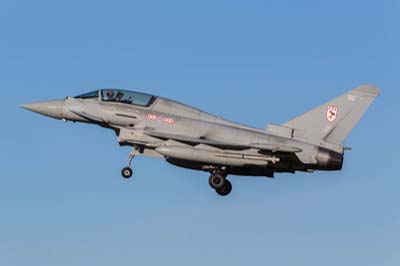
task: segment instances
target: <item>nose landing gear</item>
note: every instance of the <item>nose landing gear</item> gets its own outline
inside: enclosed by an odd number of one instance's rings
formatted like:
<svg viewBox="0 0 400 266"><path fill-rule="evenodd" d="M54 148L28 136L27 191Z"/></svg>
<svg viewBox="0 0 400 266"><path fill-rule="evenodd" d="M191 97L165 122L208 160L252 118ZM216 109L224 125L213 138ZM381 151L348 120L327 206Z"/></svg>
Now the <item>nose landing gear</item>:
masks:
<svg viewBox="0 0 400 266"><path fill-rule="evenodd" d="M131 167L132 161L136 155L138 151L139 150L135 147L134 147L129 155L128 164L128 166L122 169L121 174L123 178L128 179L132 177L133 175L133 171Z"/></svg>

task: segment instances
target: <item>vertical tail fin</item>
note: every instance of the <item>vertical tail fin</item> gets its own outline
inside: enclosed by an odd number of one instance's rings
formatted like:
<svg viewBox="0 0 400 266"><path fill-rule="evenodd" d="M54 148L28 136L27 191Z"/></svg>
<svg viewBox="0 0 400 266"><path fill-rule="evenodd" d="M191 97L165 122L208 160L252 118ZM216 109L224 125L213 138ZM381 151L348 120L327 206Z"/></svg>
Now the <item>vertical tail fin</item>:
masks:
<svg viewBox="0 0 400 266"><path fill-rule="evenodd" d="M379 95L380 89L376 87L368 85L363 85L308 112L283 124L283 126L301 130L303 131L312 138L318 138L318 141L324 140L325 141L337 145L341 145L359 121L375 99Z"/></svg>

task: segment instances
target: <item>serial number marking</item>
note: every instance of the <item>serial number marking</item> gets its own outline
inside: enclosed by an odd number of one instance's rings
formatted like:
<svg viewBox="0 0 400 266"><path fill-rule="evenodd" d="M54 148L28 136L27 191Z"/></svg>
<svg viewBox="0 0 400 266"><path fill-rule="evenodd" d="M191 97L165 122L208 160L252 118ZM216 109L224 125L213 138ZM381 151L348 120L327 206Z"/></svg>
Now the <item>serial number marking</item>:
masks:
<svg viewBox="0 0 400 266"><path fill-rule="evenodd" d="M168 117L160 116L153 114L148 114L147 117L148 120L160 122L169 124L173 124L175 123L175 119Z"/></svg>
<svg viewBox="0 0 400 266"><path fill-rule="evenodd" d="M353 102L357 101L356 100L356 96L351 94L349 94L348 97L348 101Z"/></svg>

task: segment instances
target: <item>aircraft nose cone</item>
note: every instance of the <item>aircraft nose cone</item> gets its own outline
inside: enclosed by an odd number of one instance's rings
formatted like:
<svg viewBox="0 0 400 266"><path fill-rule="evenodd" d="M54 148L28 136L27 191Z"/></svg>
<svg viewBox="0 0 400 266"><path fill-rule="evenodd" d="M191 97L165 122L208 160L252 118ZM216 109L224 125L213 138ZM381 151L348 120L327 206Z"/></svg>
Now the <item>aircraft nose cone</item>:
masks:
<svg viewBox="0 0 400 266"><path fill-rule="evenodd" d="M62 119L63 117L63 108L65 103L64 100L54 100L50 101L40 102L21 105L21 107L27 110L43 115L57 119Z"/></svg>

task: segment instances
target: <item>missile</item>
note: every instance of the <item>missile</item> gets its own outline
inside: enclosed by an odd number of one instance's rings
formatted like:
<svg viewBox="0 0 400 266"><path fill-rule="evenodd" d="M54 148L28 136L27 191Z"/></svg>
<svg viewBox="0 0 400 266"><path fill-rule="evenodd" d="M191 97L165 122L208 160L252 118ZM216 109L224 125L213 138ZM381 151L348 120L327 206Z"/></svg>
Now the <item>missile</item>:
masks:
<svg viewBox="0 0 400 266"><path fill-rule="evenodd" d="M280 161L280 159L274 156L257 155L244 154L237 152L227 152L220 150L208 150L190 147L176 146L163 146L156 148L157 152L166 157L184 160L197 161L208 164L222 165L229 166L246 166L250 165L259 166L266 166L270 163L274 164Z"/></svg>

